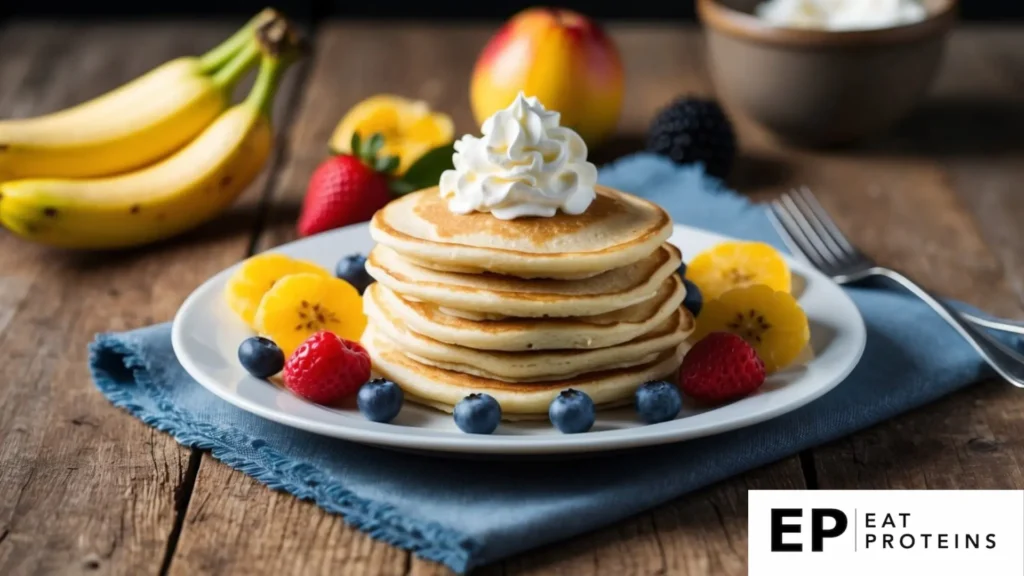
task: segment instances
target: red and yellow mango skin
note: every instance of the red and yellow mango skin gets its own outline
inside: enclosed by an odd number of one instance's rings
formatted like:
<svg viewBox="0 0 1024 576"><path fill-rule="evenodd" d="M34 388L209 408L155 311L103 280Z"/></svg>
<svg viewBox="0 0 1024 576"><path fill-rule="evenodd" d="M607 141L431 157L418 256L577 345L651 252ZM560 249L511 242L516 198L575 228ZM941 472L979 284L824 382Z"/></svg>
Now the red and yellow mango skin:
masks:
<svg viewBox="0 0 1024 576"><path fill-rule="evenodd" d="M517 14L492 37L477 60L472 78L470 98L475 118L480 125L495 112L508 106L522 90L526 96L536 96L547 109L560 111L562 125L572 128L580 134L589 146L594 147L606 139L614 132L621 108L624 88L623 69L618 49L612 40L599 25L577 12L554 8L531 8Z"/></svg>

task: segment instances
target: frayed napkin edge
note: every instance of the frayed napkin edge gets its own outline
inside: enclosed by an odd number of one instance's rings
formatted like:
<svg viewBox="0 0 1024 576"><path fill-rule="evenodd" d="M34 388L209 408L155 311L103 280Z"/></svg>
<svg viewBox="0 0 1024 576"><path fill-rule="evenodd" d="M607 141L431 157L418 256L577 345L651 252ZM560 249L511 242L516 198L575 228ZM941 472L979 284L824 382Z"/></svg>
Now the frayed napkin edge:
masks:
<svg viewBox="0 0 1024 576"><path fill-rule="evenodd" d="M90 371L95 385L114 405L127 411L145 423L172 436L182 445L209 451L214 458L252 477L270 488L287 492L301 499L312 501L327 511L340 516L348 524L378 540L412 552L426 559L442 563L461 574L478 564L481 545L473 539L438 523L421 521L405 516L391 505L358 496L314 466L282 455L261 439L253 438L229 425L215 426L194 422L171 403L157 384L156 369L145 362L139 348L110 333L100 333L89 346ZM128 386L137 386L153 401L162 413L153 412L136 402ZM233 448L238 445L247 445L260 454L267 464L245 458Z"/></svg>

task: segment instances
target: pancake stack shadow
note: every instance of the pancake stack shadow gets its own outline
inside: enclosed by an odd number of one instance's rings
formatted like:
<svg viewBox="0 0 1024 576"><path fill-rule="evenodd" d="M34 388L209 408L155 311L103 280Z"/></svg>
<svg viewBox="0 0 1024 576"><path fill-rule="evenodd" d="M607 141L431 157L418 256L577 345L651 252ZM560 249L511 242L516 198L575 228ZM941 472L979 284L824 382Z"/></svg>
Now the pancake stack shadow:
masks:
<svg viewBox="0 0 1024 576"><path fill-rule="evenodd" d="M397 199L374 216L370 230L377 244L368 257L367 270L376 281L365 292L364 305L369 323L362 340L373 361L375 371L399 384L410 400L449 412L470 393L488 393L498 401L506 420L546 418L550 401L568 387L586 392L600 408L631 404L637 385L675 373L681 363L695 320L682 305L686 290L677 272L682 258L678 249L667 242L673 227L668 215L656 205L614 190L598 187L598 197L583 215L500 220L487 213L452 214L434 188Z"/></svg>

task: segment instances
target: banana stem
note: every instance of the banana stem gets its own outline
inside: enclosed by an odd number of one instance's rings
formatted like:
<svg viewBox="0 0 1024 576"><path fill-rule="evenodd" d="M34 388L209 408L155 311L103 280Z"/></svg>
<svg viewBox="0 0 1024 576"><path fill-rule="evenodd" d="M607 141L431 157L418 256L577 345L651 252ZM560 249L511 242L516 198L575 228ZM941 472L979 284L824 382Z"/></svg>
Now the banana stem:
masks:
<svg viewBox="0 0 1024 576"><path fill-rule="evenodd" d="M307 44L290 22L282 16L278 15L260 24L255 31L256 43L262 55L259 73L251 91L244 104L258 109L260 113L269 119L272 114L273 102L282 77L287 68L301 57L307 49Z"/></svg>
<svg viewBox="0 0 1024 576"><path fill-rule="evenodd" d="M232 90L237 83L253 66L258 60L261 53L259 47L255 41L249 41L242 49L240 53L230 60L214 73L213 78L213 83L226 92Z"/></svg>
<svg viewBox="0 0 1024 576"><path fill-rule="evenodd" d="M232 60L236 55L240 53L253 38L256 29L269 20L279 16L275 10L267 8L248 21L244 26L223 42L206 53L199 57L200 69L203 74L212 74Z"/></svg>
<svg viewBox="0 0 1024 576"><path fill-rule="evenodd" d="M246 99L245 104L257 108L268 120L272 114L273 102L283 74L291 62L272 55L263 54L258 75L252 89Z"/></svg>

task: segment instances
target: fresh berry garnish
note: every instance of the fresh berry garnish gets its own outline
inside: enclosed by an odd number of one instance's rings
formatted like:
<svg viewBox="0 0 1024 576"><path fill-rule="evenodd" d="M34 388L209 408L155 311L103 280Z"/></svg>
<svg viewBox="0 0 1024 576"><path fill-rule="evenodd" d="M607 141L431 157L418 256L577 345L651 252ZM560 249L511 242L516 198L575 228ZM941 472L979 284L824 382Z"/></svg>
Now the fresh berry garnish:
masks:
<svg viewBox="0 0 1024 576"><path fill-rule="evenodd" d="M727 177L733 165L737 148L734 130L727 116L716 102L704 99L683 97L676 100L660 111L653 120L648 131L647 150L663 155L680 164L700 162L704 165L706 173L722 179Z"/></svg>
<svg viewBox="0 0 1024 576"><path fill-rule="evenodd" d="M771 245L761 242L739 241L727 241L719 244L700 253L689 262L686 278L700 287L703 297L710 302L731 289L759 284L768 286L778 291L791 292L792 274L782 254Z"/></svg>
<svg viewBox="0 0 1024 576"><path fill-rule="evenodd" d="M699 315L703 306L703 297L699 287L688 279L683 281L686 292L683 303L683 305L691 314L696 319Z"/></svg>
<svg viewBox="0 0 1024 576"><path fill-rule="evenodd" d="M651 381L643 384L637 389L635 396L636 409L641 418L648 424L654 424L673 420L681 410L682 404L681 396L677 387L668 381Z"/></svg>
<svg viewBox="0 0 1024 576"><path fill-rule="evenodd" d="M685 262L681 262L677 270L677 275L678 273L679 277L685 279L686 277L687 265Z"/></svg>
<svg viewBox="0 0 1024 576"><path fill-rule="evenodd" d="M554 398L549 406L549 419L556 428L563 433L570 434L588 432L595 422L596 412L595 404L586 393L572 389L567 389Z"/></svg>
<svg viewBox="0 0 1024 576"><path fill-rule="evenodd" d="M401 388L394 382L381 378L376 378L363 385L359 390L357 396L357 405L360 411L368 420L385 423L394 419L401 410L404 399L404 394Z"/></svg>
<svg viewBox="0 0 1024 576"><path fill-rule="evenodd" d="M758 285L730 290L716 299L706 302L693 337L698 339L712 332L730 332L744 339L756 352L769 374L788 366L795 361L810 339L809 323L805 313L791 294Z"/></svg>
<svg viewBox="0 0 1024 576"><path fill-rule="evenodd" d="M262 337L252 337L245 339L238 347L238 358L243 367L252 375L257 378L266 379L280 372L284 368L285 360L283 352L273 341Z"/></svg>
<svg viewBox="0 0 1024 576"><path fill-rule="evenodd" d="M357 131L352 137L351 154L333 156L322 163L314 172L309 182L298 224L299 236L307 236L335 228L368 220L392 198L389 188L389 177L399 164L399 159L394 156L376 156L385 142L379 133L362 142Z"/></svg>
<svg viewBox="0 0 1024 576"><path fill-rule="evenodd" d="M285 384L293 392L301 397L319 404L332 404L357 392L362 384L369 380L371 363L368 353L358 343L342 339L330 332L322 331L311 336L298 347L285 364L284 371Z"/></svg>
<svg viewBox="0 0 1024 576"><path fill-rule="evenodd" d="M335 276L340 279L344 280L353 286L362 295L369 284L373 282L373 278L368 273L365 268L366 258L363 254L355 253L341 258L336 265L335 272Z"/></svg>
<svg viewBox="0 0 1024 576"><path fill-rule="evenodd" d="M714 332L706 336L695 344L685 356L680 371L680 387L685 394L697 401L714 404L728 402L748 395L756 390L763 384L766 374L764 364L755 351L746 341L732 333L722 332Z"/></svg>
<svg viewBox="0 0 1024 576"><path fill-rule="evenodd" d="M488 394L471 394L456 404L453 415L455 423L463 432L471 434L490 434L494 432L501 420L501 408L498 402Z"/></svg>

